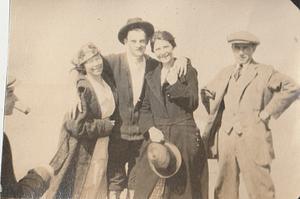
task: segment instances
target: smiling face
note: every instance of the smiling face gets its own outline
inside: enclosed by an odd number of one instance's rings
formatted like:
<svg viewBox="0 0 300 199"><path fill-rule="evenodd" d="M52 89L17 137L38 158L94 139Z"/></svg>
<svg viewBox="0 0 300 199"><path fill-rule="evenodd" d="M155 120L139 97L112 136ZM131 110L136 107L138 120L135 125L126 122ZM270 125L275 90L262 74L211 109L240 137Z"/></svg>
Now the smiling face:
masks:
<svg viewBox="0 0 300 199"><path fill-rule="evenodd" d="M128 32L127 37L124 41L124 43L127 48L127 52L131 54L133 56L138 58L144 55L146 48L147 42L147 38L145 32L141 29L133 29Z"/></svg>
<svg viewBox="0 0 300 199"><path fill-rule="evenodd" d="M5 115L9 115L13 114L13 110L15 106L16 101L18 101L18 99L16 95L14 93L14 87L12 86L13 87L8 87L6 91L5 106Z"/></svg>
<svg viewBox="0 0 300 199"><path fill-rule="evenodd" d="M85 69L87 74L95 76L100 76L102 74L103 68L103 61L102 57L98 54L94 56L86 61L84 64Z"/></svg>
<svg viewBox="0 0 300 199"><path fill-rule="evenodd" d="M249 63L252 59L252 58L254 51L255 53L256 45L248 43L234 43L233 45L232 43L232 48L235 59L238 65L239 64L245 64Z"/></svg>
<svg viewBox="0 0 300 199"><path fill-rule="evenodd" d="M169 63L173 60L173 49L174 49L170 42L166 40L162 40L158 39L159 40L156 40L153 46L153 50L155 54L159 60L160 61L164 64Z"/></svg>

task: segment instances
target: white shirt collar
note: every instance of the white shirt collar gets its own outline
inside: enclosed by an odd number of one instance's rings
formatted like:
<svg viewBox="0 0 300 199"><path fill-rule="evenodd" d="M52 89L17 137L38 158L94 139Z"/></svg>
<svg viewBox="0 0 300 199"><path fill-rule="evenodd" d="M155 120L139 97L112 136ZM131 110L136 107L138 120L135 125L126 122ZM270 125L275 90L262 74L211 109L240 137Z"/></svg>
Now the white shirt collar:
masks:
<svg viewBox="0 0 300 199"><path fill-rule="evenodd" d="M141 60L138 60L140 59L133 56L129 53L126 53L127 58L129 65L141 65L141 64L145 65L145 56L142 56Z"/></svg>

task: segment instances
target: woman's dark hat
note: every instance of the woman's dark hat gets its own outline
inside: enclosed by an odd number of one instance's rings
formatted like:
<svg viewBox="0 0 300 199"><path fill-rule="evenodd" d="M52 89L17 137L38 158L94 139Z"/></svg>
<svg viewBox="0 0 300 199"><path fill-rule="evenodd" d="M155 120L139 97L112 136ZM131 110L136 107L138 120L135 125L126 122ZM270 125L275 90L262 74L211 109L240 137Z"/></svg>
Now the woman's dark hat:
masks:
<svg viewBox="0 0 300 199"><path fill-rule="evenodd" d="M121 43L124 44L124 40L127 36L127 33L131 30L137 28L143 29L145 32L148 38L151 38L154 32L154 28L152 24L148 22L144 21L140 18L130 18L129 20L128 18L127 24L121 28L118 34L118 38Z"/></svg>
<svg viewBox="0 0 300 199"><path fill-rule="evenodd" d="M163 144L154 142L148 145L147 152L148 161L151 169L152 169L155 174L162 178L169 178L176 174L178 171L180 167L182 162L182 158L179 149L173 144L167 142Z"/></svg>

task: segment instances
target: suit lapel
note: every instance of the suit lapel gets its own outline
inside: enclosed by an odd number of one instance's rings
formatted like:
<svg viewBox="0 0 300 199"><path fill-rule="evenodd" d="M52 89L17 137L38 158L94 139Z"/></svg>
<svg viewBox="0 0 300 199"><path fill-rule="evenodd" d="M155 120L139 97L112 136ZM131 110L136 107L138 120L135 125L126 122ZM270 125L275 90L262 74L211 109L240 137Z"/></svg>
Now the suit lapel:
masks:
<svg viewBox="0 0 300 199"><path fill-rule="evenodd" d="M220 84L217 84L221 86L218 90L217 88L216 97L215 95L216 103L212 106L211 113L212 113L216 114L222 101L223 101L224 95L226 94L228 86L234 71L235 66L231 66L225 71L224 71L223 75L222 73L219 80Z"/></svg>
<svg viewBox="0 0 300 199"><path fill-rule="evenodd" d="M121 86L123 87L121 88L124 88L124 91L121 92L126 92L126 90L127 90L129 98L130 99L132 99L130 104L133 106L134 106L133 103L133 95L132 82L132 78L133 78L131 74L130 75L129 63L127 58L127 54L125 53L124 52L121 56L121 68L122 66L124 73L125 71L126 78L124 78L125 81L121 84L125 84ZM125 85L126 83L128 85Z"/></svg>
<svg viewBox="0 0 300 199"><path fill-rule="evenodd" d="M163 107L165 108L164 101L163 103L163 98L161 90L161 64L158 68L157 66L156 69L152 71L147 73L146 75L146 79L149 86L149 87L154 95Z"/></svg>
<svg viewBox="0 0 300 199"><path fill-rule="evenodd" d="M242 98L245 91L250 84L255 78L257 75L257 69L256 71L257 66L255 62L253 61L254 62L250 63L248 67L244 72L239 80L240 82L239 81L240 87L240 91L239 89L240 96L239 100L240 102Z"/></svg>

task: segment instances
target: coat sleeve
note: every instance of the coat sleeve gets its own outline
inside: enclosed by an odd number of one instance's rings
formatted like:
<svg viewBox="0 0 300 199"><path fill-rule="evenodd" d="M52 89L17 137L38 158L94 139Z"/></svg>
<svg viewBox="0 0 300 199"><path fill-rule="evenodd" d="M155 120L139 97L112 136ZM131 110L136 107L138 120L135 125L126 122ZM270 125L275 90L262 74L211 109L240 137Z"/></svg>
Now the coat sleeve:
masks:
<svg viewBox="0 0 300 199"><path fill-rule="evenodd" d="M150 90L148 84L146 84L145 92L145 96L142 102L142 105L140 110L139 123L140 132L143 134L144 134L148 131L150 127L154 126L153 116L152 113L151 106L150 102L149 95Z"/></svg>
<svg viewBox="0 0 300 199"><path fill-rule="evenodd" d="M178 79L176 83L172 85L167 86L166 91L166 93L169 99L172 100L180 106L188 110L189 111L193 111L197 109L199 101L198 92L198 86L197 71L190 65L188 65L187 72L186 76L180 77Z"/></svg>
<svg viewBox="0 0 300 199"><path fill-rule="evenodd" d="M104 56L105 60L107 60L109 66L112 70L113 72L116 66L115 62L117 59L117 55L115 54L112 54Z"/></svg>
<svg viewBox="0 0 300 199"><path fill-rule="evenodd" d="M205 86L201 89L200 93L201 97L201 101L205 108L208 114L210 114L212 110L212 105L211 100L215 100L217 99L217 95L221 95L221 93L217 93L217 90L221 90L216 88L220 88L220 83L223 82L224 74L227 74L228 72L228 68L224 68L223 70L219 71L217 75Z"/></svg>
<svg viewBox="0 0 300 199"><path fill-rule="evenodd" d="M51 181L43 179L34 169L28 172L26 176L23 177L20 181L15 184L11 186L9 195L18 198L40 198L48 188L49 186L49 182Z"/></svg>
<svg viewBox="0 0 300 199"><path fill-rule="evenodd" d="M78 113L75 119L67 119L65 123L65 127L66 129L70 134L72 136L78 139L83 138L87 138L91 139L99 137L103 137L107 136L111 133L113 126L113 125L110 120L111 119L101 119L89 118L87 117L89 109L88 103L89 104L91 98L92 92L89 87L85 86L78 86L78 93L81 101L82 107L82 112Z"/></svg>
<svg viewBox="0 0 300 199"><path fill-rule="evenodd" d="M85 122L84 125L83 129L81 133L81 137L87 137L90 139L96 138L109 136L112 131L113 126L112 121L108 118L104 118L106 119L95 119L88 121Z"/></svg>
<svg viewBox="0 0 300 199"><path fill-rule="evenodd" d="M265 111L271 116L276 119L279 118L282 113L298 98L299 98L300 92L300 87L289 77L279 72L274 70L268 82L268 88L273 95L272 99L270 101L266 106L264 110Z"/></svg>

